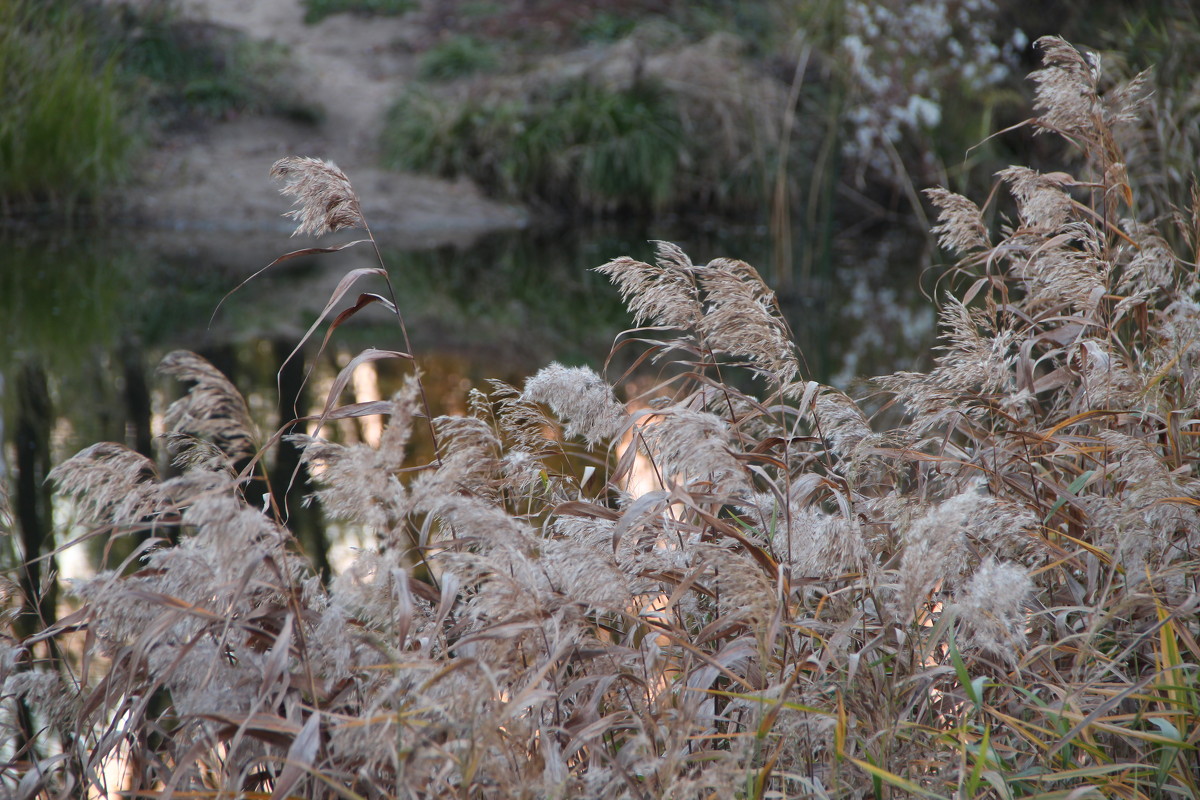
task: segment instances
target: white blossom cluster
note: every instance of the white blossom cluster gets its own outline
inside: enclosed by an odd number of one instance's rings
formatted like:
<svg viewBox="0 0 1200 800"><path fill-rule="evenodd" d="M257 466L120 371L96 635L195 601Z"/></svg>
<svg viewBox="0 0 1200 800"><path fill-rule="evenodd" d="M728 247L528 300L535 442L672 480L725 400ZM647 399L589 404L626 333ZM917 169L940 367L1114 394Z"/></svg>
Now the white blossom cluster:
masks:
<svg viewBox="0 0 1200 800"><path fill-rule="evenodd" d="M855 92L845 115L853 134L844 141L844 153L860 164L859 178L869 171L886 179L899 177L895 146L907 138L918 137L939 127L944 117L947 87L957 87L966 92L982 92L1006 80L1016 66L1016 57L1028 44L1028 37L1018 28L1002 37L996 0L918 0L910 3L897 0L848 0L846 7L847 32L841 43L842 56Z"/></svg>

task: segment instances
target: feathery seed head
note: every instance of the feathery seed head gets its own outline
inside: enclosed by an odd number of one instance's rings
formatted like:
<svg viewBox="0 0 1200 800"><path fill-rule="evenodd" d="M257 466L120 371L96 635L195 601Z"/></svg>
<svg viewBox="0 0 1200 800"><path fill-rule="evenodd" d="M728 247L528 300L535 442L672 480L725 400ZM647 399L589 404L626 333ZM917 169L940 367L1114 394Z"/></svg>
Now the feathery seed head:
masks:
<svg viewBox="0 0 1200 800"><path fill-rule="evenodd" d="M1178 259L1168 243L1153 226L1127 219L1122 221L1122 226L1137 245L1123 271L1119 291L1131 294L1141 291L1156 293L1170 289L1174 284Z"/></svg>
<svg viewBox="0 0 1200 800"><path fill-rule="evenodd" d="M293 235L305 234L316 236L348 228L366 228L358 198L347 176L334 163L310 157L288 157L275 162L271 170L271 177L284 183L280 193L295 197L295 208L284 215L300 222Z"/></svg>
<svg viewBox="0 0 1200 800"><path fill-rule="evenodd" d="M851 458L859 444L873 433L866 417L854 401L843 393L830 387L824 387L816 396L812 410L820 435L827 440L832 451L842 458Z"/></svg>
<svg viewBox="0 0 1200 800"><path fill-rule="evenodd" d="M631 598L625 574L619 569L610 552L591 547L576 539L551 539L540 543L540 561L549 590L563 593L571 600L597 609L618 610L628 606Z"/></svg>
<svg viewBox="0 0 1200 800"><path fill-rule="evenodd" d="M955 298L949 297L939 315L945 344L938 347L945 353L938 356L937 382L950 391L997 393L1007 389L1011 379L1011 368L1015 359L1013 352L1017 337L1011 329L992 330L992 320L982 311L969 309Z"/></svg>
<svg viewBox="0 0 1200 800"><path fill-rule="evenodd" d="M60 491L73 496L80 505L84 518L90 522L124 524L137 523L160 508L165 502L154 463L144 456L116 443L98 443L87 448L51 470L49 478L57 484Z"/></svg>
<svg viewBox="0 0 1200 800"><path fill-rule="evenodd" d="M972 643L976 647L1013 662L1017 660L1018 650L1024 646L1026 638L1025 631L1026 606L1033 589L1033 582L1028 569L1011 562L1000 562L988 556L980 565L956 599L956 607Z"/></svg>
<svg viewBox="0 0 1200 800"><path fill-rule="evenodd" d="M622 405L617 401L609 384L594 371L586 367L567 367L554 362L527 380L522 399L547 404L556 416L565 423L566 436L582 436L590 446L620 435L628 417Z"/></svg>
<svg viewBox="0 0 1200 800"><path fill-rule="evenodd" d="M660 242L658 263L654 266L628 257L620 257L595 269L605 274L617 287L637 325L650 324L691 331L704 314L691 276L692 264L677 247Z"/></svg>
<svg viewBox="0 0 1200 800"><path fill-rule="evenodd" d="M321 488L315 493L326 513L333 518L357 522L382 535L398 526L411 508L406 489L397 478L393 466L385 455L364 444L342 445L322 439L298 434L288 437L301 451L302 462L308 467L315 483Z"/></svg>
<svg viewBox="0 0 1200 800"><path fill-rule="evenodd" d="M694 266L689 256L676 244L660 240L654 240L656 255L656 263L663 269L671 268L682 271L690 270Z"/></svg>
<svg viewBox="0 0 1200 800"><path fill-rule="evenodd" d="M1109 90L1102 97L1100 92L1101 62L1099 54L1091 52L1082 53L1058 36L1044 36L1035 43L1044 53L1045 67L1029 76L1037 83L1035 106L1039 113L1037 122L1043 130L1051 130L1085 139L1094 139L1097 133L1107 134L1116 125L1138 121L1140 108L1148 98L1149 72L1145 71L1119 86Z"/></svg>
<svg viewBox="0 0 1200 800"><path fill-rule="evenodd" d="M900 568L900 614L910 616L939 581L954 582L960 577L966 565L966 527L973 514L986 499L975 491L969 490L928 509L924 515L914 520L903 533L904 547Z"/></svg>
<svg viewBox="0 0 1200 800"><path fill-rule="evenodd" d="M773 529L772 538L776 553L791 569L794 578L805 577L831 578L850 572L858 572L868 567L869 553L862 528L856 519L837 514L827 514L813 507L793 504L790 509L781 508L773 493L757 494L751 507L755 516Z"/></svg>
<svg viewBox="0 0 1200 800"><path fill-rule="evenodd" d="M1114 352L1110 342L1103 338L1087 337L1073 343L1067 348L1068 363L1081 377L1083 391L1076 399L1071 408L1081 411L1093 408L1123 408L1135 398L1140 386L1121 353Z"/></svg>
<svg viewBox="0 0 1200 800"><path fill-rule="evenodd" d="M1065 173L1057 172L1044 174L1024 166L1010 166L996 174L1008 184L1018 204L1022 224L1029 229L1040 232L1055 231L1067 224L1074 212L1072 200L1064 189L1075 184L1074 179Z"/></svg>
<svg viewBox="0 0 1200 800"><path fill-rule="evenodd" d="M640 426L640 434L665 480L675 480L684 485L693 485L697 482L711 482L713 493L733 496L748 489L748 482L743 468L730 450L729 429L725 421L714 414L673 407L660 412L653 420Z"/></svg>
<svg viewBox="0 0 1200 800"><path fill-rule="evenodd" d="M1102 545L1115 551L1131 581L1139 581L1147 566L1157 570L1173 557L1193 551L1200 538L1200 512L1189 504L1174 502L1169 498L1194 497L1200 490L1200 482L1185 476L1183 471L1173 471L1155 445L1141 438L1106 429L1097 435L1106 449L1107 470L1119 480L1120 494L1111 498L1094 498L1091 514L1104 533Z"/></svg>
<svg viewBox="0 0 1200 800"><path fill-rule="evenodd" d="M704 268L698 271L708 307L700 323L706 342L714 351L745 359L759 372L768 376L778 385L782 386L795 379L799 373L799 364L785 322L778 313L774 294L766 285L753 267L742 261L722 258L713 260Z"/></svg>
<svg viewBox="0 0 1200 800"><path fill-rule="evenodd" d="M940 208L939 224L932 229L939 237L942 247L964 255L972 250L989 248L988 234L980 209L976 204L963 196L949 191L943 188L938 187L925 190L928 198Z"/></svg>
<svg viewBox="0 0 1200 800"><path fill-rule="evenodd" d="M193 384L186 395L170 405L165 416L165 426L169 431L192 435L210 442L218 447L232 462L253 455L257 448L256 430L245 401L234 385L213 365L195 353L181 350L171 352L160 361L159 372Z"/></svg>
<svg viewBox="0 0 1200 800"><path fill-rule="evenodd" d="M490 496L495 490L495 481L501 471L500 451L501 443L496 433L486 421L477 418L444 415L435 418L433 422L438 440L441 465L435 474L437 480L449 493L465 489L473 493Z"/></svg>
<svg viewBox="0 0 1200 800"><path fill-rule="evenodd" d="M777 611L777 600L775 588L759 566L747 557L736 555L720 548L713 547L704 549L715 568L712 580L718 592L720 613L727 618L747 620L760 633Z"/></svg>
<svg viewBox="0 0 1200 800"><path fill-rule="evenodd" d="M1078 50L1058 36L1044 36L1035 43L1043 52L1044 68L1036 71L1029 76L1037 83L1035 107L1040 114L1038 121L1044 128L1067 134L1090 133L1095 123L1099 104L1097 87L1100 71L1099 55L1089 53L1086 57Z"/></svg>
<svg viewBox="0 0 1200 800"><path fill-rule="evenodd" d="M395 472L402 468L407 452L407 447L412 431L412 423L419 405L420 373L407 376L401 389L395 393L391 399L391 414L380 440L378 448L378 457L380 468L388 472Z"/></svg>

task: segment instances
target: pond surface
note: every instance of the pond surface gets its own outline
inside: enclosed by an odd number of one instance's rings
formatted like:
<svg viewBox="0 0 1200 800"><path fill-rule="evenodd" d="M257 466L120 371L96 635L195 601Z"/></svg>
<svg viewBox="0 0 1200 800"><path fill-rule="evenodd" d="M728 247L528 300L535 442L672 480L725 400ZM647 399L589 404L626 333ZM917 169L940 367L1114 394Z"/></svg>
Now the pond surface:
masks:
<svg viewBox="0 0 1200 800"><path fill-rule="evenodd" d="M164 409L182 390L154 372L161 357L175 348L192 349L210 360L240 388L266 437L299 408L303 414L319 409L337 371L366 347L401 350L403 341L394 317L369 308L334 332L326 349L318 355L323 325L283 373L280 368L349 270L377 265L368 247L286 261L225 296L279 254L315 244L276 233L85 231L20 232L1 235L0 316L4 340L0 371L4 449L0 453L12 510L0 515L2 526L63 513L37 481L15 482L16 474L36 475L94 441L120 441L165 463L155 442ZM935 315L917 283L929 253L926 239L895 229L833 240L810 265L778 275L771 239L764 230L700 224L671 223L640 231L629 225L592 225L567 231L519 231L485 237L465 246L414 250L378 237L435 414L462 412L467 391L493 378L516 384L553 360L602 368L615 336L631 324L613 287L592 269L621 254L652 261L655 239L675 241L699 264L721 255L747 260L776 287L806 364L806 377L846 388L855 377L925 366ZM389 396L409 368L398 360L373 362L359 368L343 402ZM371 440L374 422L345 422L331 434L347 440ZM331 315L351 305L360 292L385 292L379 277L368 277L355 284ZM290 470L291 459L279 455L278 467Z"/></svg>

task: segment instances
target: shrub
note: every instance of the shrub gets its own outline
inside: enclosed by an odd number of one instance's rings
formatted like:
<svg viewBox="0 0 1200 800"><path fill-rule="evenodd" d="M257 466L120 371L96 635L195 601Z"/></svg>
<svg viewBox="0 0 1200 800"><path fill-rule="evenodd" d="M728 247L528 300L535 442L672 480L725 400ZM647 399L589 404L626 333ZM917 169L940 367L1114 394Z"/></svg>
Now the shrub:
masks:
<svg viewBox="0 0 1200 800"><path fill-rule="evenodd" d="M785 87L740 57L741 41L730 35L715 35L695 44L663 43L672 30L649 24L621 45L609 48L586 65L550 66L543 71L477 80L454 95L418 86L403 93L389 113L380 145L387 166L451 176L468 175L492 191L551 209L577 214L723 211L731 215L761 209L776 178L791 192L793 182L785 169L776 175L783 147L781 129L794 112ZM799 156L819 146L811 137L795 137L791 146ZM666 50L651 57L642 48Z"/></svg>
<svg viewBox="0 0 1200 800"><path fill-rule="evenodd" d="M722 257L700 266L675 246L660 242L654 264L622 256L598 268L615 283L635 321L617 346L642 347L659 383L653 395L626 406L595 370L551 364L524 383L475 393L467 416L429 419L418 373L390 401L338 407L340 389L364 360L413 357L385 269L358 270L341 283L330 310L359 278L379 277L387 291L365 294L332 325L375 303L397 314L405 352L364 351L338 376L317 421L384 413L390 421L378 447L342 445L316 434L297 436L327 512L372 533L377 544L327 587L312 575L279 522L247 498L249 474L228 469L261 446L234 386L196 355L172 353L164 370L195 385L166 415L182 474L164 480L147 460L116 445L95 445L55 469L55 478L102 534L145 529L162 538L144 555L76 588L83 606L69 622L9 648L0 659L21 762L2 774L9 786L68 790L126 745L135 754L132 790L387 797L882 797L883 786L926 797L1195 796L1194 732L1200 728L1197 579L1200 574L1194 407L1200 399L1200 311L1195 274L1148 223L1115 224L1118 208L1137 215L1112 130L1136 114L1138 86L1100 93L1093 63L1061 39L1044 38L1034 126L1080 145L1087 175L1012 167L999 176L1016 206L1011 224L992 232L971 199L934 189L942 245L963 257L947 278L942 347L934 369L879 379L901 417L877 430L858 400L806 379L772 292L748 263ZM366 226L348 178L326 162L291 158L277 165L304 232ZM88 630L83 674L29 668L28 659L77 626ZM419 430L437 444L433 463L411 464L409 444ZM46 759L38 731L56 732L69 747ZM1191 236L1200 228L1200 200L1190 211Z"/></svg>
<svg viewBox="0 0 1200 800"><path fill-rule="evenodd" d="M609 43L618 41L633 32L637 25L637 20L633 17L621 15L611 11L601 10L590 16L579 21L575 29L575 34L581 39L587 42Z"/></svg>
<svg viewBox="0 0 1200 800"><path fill-rule="evenodd" d="M698 211L718 209L731 214L761 205L778 153L778 132L766 116L742 125L734 117L770 102L770 92L745 89L746 78L723 75L730 85L717 87L701 80L646 76L615 84L588 77L546 85L527 93L497 92L456 102L440 100L421 87L407 91L390 111L381 142L385 163L390 168L425 171L446 176L468 175L489 190L555 210L579 213ZM718 110L735 84L744 88L728 106ZM680 70L708 56L682 60Z"/></svg>

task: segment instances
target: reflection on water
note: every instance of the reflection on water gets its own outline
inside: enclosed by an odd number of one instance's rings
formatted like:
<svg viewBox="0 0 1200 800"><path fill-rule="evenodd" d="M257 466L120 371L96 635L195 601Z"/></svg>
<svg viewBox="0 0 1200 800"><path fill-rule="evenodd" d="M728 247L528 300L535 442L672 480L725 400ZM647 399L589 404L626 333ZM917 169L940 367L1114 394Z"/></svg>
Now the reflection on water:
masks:
<svg viewBox="0 0 1200 800"><path fill-rule="evenodd" d="M251 281L222 303L222 296L261 266L297 244L275 233L245 236L86 231L6 237L0 277L0 315L4 339L0 362L0 397L3 403L3 466L12 497L10 521L0 513L0 523L20 531L26 543L2 556L11 565L19 550L44 549L50 528L50 498L43 480L48 467L94 441L118 441L155 458L158 415L181 390L156 376L153 368L164 354L179 347L197 351L227 374L244 393L263 431L270 432L295 414L319 409L335 373L364 348L400 349L396 319L370 308L336 331L326 352L316 355L323 328L281 373L280 367L348 270L373 264L367 247L288 262ZM381 244L435 413L461 412L467 390L493 377L517 384L551 360L602 366L616 334L630 324L616 292L593 268L622 254L648 261L654 255L650 237L678 242L698 264L718 256L741 257L770 275L771 241L762 230L671 223L646 232L616 225L545 234L527 231L489 237L468 247L410 251ZM844 386L853 377L915 367L915 354L927 352L934 316L916 287L926 241L895 233L832 243L830 264L795 282L780 296L806 363L806 377ZM408 362L375 361L349 389L346 402L386 396L397 388ZM301 540L323 549L324 525L292 501L289 511ZM330 434L346 440L371 440L377 421L342 421ZM282 451L269 462L277 484L295 468L295 454ZM339 308L351 305L358 292L383 290L369 278L349 292Z"/></svg>

